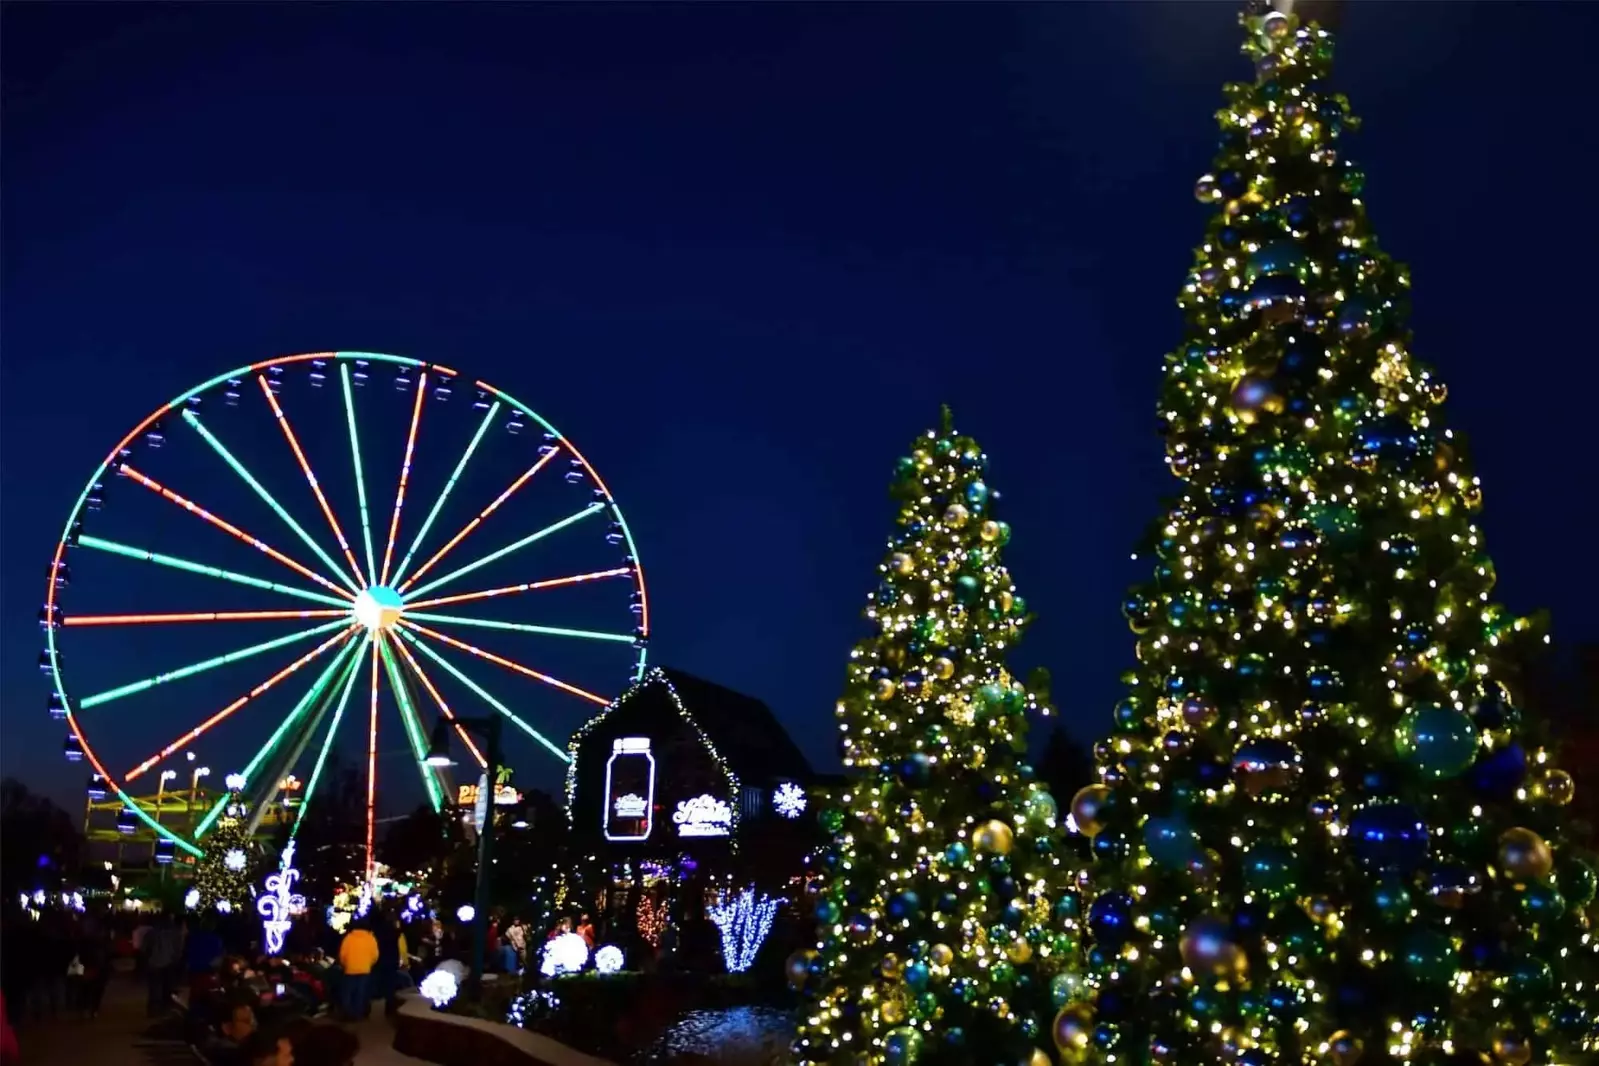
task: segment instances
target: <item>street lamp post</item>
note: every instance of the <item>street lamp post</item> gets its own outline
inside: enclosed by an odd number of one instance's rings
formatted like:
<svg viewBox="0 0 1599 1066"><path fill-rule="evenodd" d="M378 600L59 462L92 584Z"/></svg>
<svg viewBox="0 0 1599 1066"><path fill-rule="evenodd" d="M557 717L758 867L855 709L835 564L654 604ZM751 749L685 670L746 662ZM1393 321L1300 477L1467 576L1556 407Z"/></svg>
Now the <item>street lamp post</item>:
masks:
<svg viewBox="0 0 1599 1066"><path fill-rule="evenodd" d="M423 761L426 766L443 767L454 765L449 753L449 737L451 724L484 737L487 745L484 785L488 790L484 823L478 832L478 852L474 895L472 968L468 984L474 994L480 992L485 965L487 920L491 871L495 792L501 756L501 717L495 716L474 718L457 716L451 720L440 719L435 724L429 749Z"/></svg>
<svg viewBox="0 0 1599 1066"><path fill-rule="evenodd" d="M210 774L210 767L196 767L192 772L188 800L188 812L189 829L191 836L195 827L196 817L196 810L197 788L199 779Z"/></svg>

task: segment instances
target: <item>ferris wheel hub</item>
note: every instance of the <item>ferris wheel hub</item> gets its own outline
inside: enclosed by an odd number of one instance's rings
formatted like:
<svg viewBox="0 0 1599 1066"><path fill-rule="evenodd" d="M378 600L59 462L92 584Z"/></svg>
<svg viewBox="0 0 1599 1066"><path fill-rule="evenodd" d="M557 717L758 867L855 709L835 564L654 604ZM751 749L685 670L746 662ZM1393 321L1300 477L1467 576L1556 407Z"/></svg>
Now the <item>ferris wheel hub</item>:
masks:
<svg viewBox="0 0 1599 1066"><path fill-rule="evenodd" d="M383 585L374 585L363 590L356 596L352 609L355 620L370 632L376 634L390 630L397 624L403 612L403 600L395 590Z"/></svg>

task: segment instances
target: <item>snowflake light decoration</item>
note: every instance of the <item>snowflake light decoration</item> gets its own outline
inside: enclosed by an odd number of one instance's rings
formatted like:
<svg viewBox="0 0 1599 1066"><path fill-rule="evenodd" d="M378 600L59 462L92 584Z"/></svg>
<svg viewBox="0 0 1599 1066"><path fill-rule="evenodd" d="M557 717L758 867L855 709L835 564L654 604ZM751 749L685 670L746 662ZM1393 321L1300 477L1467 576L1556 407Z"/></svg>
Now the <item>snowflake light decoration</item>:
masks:
<svg viewBox="0 0 1599 1066"><path fill-rule="evenodd" d="M247 864L247 857L243 849L235 848L229 850L224 857L224 865L229 871L236 872L243 871Z"/></svg>
<svg viewBox="0 0 1599 1066"><path fill-rule="evenodd" d="M778 814L787 819L798 818L806 808L807 802L806 794L802 787L793 782L783 782L776 790L773 797L773 805Z"/></svg>

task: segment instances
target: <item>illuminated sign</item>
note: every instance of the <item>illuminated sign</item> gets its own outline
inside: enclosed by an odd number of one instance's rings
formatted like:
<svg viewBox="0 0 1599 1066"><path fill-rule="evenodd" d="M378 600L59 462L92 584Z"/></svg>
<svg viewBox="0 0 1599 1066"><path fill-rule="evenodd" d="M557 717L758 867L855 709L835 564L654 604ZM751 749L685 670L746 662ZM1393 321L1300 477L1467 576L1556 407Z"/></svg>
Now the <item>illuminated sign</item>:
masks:
<svg viewBox="0 0 1599 1066"><path fill-rule="evenodd" d="M728 804L709 795L702 795L679 803L673 814L673 821L677 826L679 835L683 837L713 837L730 835L732 822L732 811Z"/></svg>
<svg viewBox="0 0 1599 1066"><path fill-rule="evenodd" d="M648 737L628 737L614 739L612 752L606 764L605 801L603 817L604 836L609 840L621 842L647 840L653 828L652 815L656 768Z"/></svg>
<svg viewBox="0 0 1599 1066"><path fill-rule="evenodd" d="M646 817L649 803L642 797L632 793L616 798L613 804L613 813L619 819L638 819Z"/></svg>
<svg viewBox="0 0 1599 1066"><path fill-rule="evenodd" d="M463 807L476 807L481 793L481 783L477 784L463 784L458 786L458 796L457 805ZM501 784L494 791L494 805L515 805L522 801L522 795L509 785Z"/></svg>

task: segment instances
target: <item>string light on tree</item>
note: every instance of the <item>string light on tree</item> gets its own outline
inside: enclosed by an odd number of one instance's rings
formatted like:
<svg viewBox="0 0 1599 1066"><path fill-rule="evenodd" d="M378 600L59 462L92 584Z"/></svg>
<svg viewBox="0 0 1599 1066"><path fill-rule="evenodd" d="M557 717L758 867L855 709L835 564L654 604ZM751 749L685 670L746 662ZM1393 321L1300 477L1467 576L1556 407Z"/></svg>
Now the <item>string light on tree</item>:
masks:
<svg viewBox="0 0 1599 1066"><path fill-rule="evenodd" d="M893 489L899 516L865 614L874 632L853 649L837 714L849 783L819 814L833 841L820 855L817 950L794 953L786 967L790 982L807 995L793 1052L796 1063L902 1066L923 1057L938 1063L1047 1063L1053 979L1076 951L1077 898L1057 855L1056 801L1033 781L1025 762L1028 713L1047 709L1046 677L1019 683L1005 668L1005 655L1021 636L1030 616L1001 559L1010 535L987 479L988 459L974 440L955 432L946 408L942 427L919 438L896 468Z"/></svg>
<svg viewBox="0 0 1599 1066"><path fill-rule="evenodd" d="M1124 604L1139 662L1096 757L1099 779L1073 798L1072 822L1092 840L1089 966L1052 1025L1061 1056L1101 1063L1234 1063L1250 1066L1434 1066L1491 1061L1502 1066L1595 1062L1594 864L1568 841L1569 776L1556 769L1513 690L1518 659L1538 628L1490 601L1495 573L1475 517L1482 499L1461 438L1443 424L1444 386L1410 354L1408 271L1379 249L1362 200L1364 177L1343 147L1357 120L1327 84L1333 40L1322 28L1276 10L1244 17L1253 83L1228 86L1216 166L1196 190L1215 210L1180 298L1189 339L1167 358L1159 412L1171 471L1184 484L1149 538L1154 574Z"/></svg>
<svg viewBox="0 0 1599 1066"><path fill-rule="evenodd" d="M716 903L707 906L706 915L719 930L722 954L728 973L742 973L749 969L770 930L781 900L756 892L754 888L746 888L736 894L719 893Z"/></svg>

